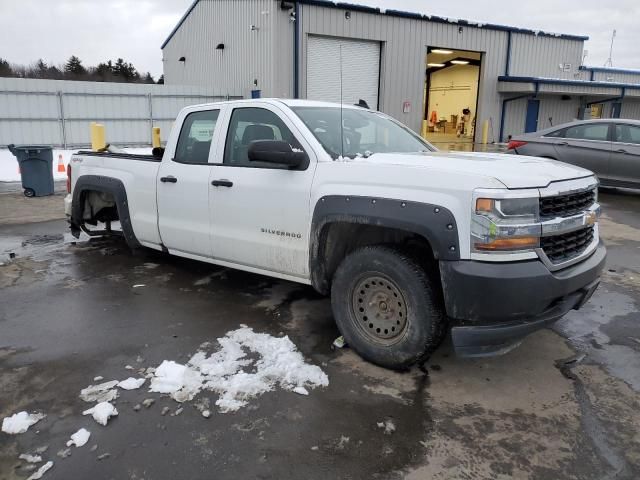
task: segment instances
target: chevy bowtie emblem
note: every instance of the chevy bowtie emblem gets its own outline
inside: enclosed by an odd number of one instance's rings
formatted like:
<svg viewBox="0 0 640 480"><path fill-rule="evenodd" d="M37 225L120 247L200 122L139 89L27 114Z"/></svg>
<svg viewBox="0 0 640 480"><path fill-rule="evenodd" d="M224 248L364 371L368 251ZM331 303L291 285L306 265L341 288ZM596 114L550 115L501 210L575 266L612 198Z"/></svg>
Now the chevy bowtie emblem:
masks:
<svg viewBox="0 0 640 480"><path fill-rule="evenodd" d="M597 216L596 212L589 212L585 214L585 224L588 225L594 225L597 221Z"/></svg>

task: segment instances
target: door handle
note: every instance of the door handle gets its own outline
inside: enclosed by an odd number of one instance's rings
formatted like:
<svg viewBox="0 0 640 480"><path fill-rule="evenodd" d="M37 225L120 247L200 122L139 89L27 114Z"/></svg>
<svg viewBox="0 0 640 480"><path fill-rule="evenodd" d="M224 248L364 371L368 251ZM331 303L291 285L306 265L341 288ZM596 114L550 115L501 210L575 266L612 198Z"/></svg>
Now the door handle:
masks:
<svg viewBox="0 0 640 480"><path fill-rule="evenodd" d="M614 152L617 153L626 154L627 152L627 150L623 149L619 149Z"/></svg>
<svg viewBox="0 0 640 480"><path fill-rule="evenodd" d="M217 187L221 186L222 187L231 187L233 186L233 182L230 181L225 179L221 179L217 180L213 180L210 184Z"/></svg>
<svg viewBox="0 0 640 480"><path fill-rule="evenodd" d="M178 179L176 177L172 176L167 176L165 177L161 177L160 180L161 182L166 183L177 183Z"/></svg>

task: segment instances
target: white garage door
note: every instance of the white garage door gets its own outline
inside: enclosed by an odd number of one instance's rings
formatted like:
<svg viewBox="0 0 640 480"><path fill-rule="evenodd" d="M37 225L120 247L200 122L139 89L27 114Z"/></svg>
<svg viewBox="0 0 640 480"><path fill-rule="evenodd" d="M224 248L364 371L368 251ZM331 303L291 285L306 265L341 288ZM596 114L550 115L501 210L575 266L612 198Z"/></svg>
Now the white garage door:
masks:
<svg viewBox="0 0 640 480"><path fill-rule="evenodd" d="M336 102L340 103L340 61L342 57L342 99L345 104L355 104L361 99L365 100L371 109L377 109L380 65L380 42L343 39L317 36L309 36L307 44L307 99Z"/></svg>

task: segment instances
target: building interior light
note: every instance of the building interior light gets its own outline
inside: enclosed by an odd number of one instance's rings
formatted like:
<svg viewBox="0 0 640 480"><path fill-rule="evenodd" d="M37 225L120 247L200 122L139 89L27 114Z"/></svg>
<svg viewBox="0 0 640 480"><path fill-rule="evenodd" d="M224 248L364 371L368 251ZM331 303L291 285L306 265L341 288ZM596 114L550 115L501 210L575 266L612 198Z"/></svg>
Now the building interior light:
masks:
<svg viewBox="0 0 640 480"><path fill-rule="evenodd" d="M454 51L443 49L434 49L429 53L442 54L452 54L453 52Z"/></svg>
<svg viewBox="0 0 640 480"><path fill-rule="evenodd" d="M428 63L427 66L430 67L443 67L446 65L442 63Z"/></svg>
<svg viewBox="0 0 640 480"><path fill-rule="evenodd" d="M465 65L469 64L469 61L465 60L451 60L450 62L451 64L460 65Z"/></svg>

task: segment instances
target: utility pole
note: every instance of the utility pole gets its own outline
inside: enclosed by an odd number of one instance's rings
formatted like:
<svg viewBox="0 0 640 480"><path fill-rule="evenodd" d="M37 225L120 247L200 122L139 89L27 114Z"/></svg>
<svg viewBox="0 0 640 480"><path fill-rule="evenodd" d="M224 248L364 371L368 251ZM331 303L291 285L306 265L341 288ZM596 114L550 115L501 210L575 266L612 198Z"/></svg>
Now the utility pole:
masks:
<svg viewBox="0 0 640 480"><path fill-rule="evenodd" d="M612 53L614 40L616 36L616 29L614 29L612 34L610 48L609 56L604 66L607 67L612 67Z"/></svg>

